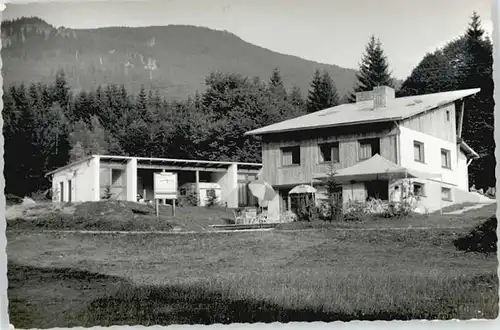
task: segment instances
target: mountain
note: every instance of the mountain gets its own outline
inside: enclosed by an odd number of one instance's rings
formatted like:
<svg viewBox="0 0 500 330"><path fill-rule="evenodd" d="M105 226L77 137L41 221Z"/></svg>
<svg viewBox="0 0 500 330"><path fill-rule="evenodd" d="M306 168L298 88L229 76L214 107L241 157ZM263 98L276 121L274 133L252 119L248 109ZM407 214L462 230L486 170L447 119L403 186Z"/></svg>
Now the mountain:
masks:
<svg viewBox="0 0 500 330"><path fill-rule="evenodd" d="M235 72L252 77L257 76L267 81L275 67L279 67L286 87L291 88L295 83L306 94L315 69L326 70L331 74L341 96L351 89L355 82L355 70L310 61L294 56L281 54L249 43L229 32L212 30L204 27L171 25L167 26L137 27L112 27L93 29L72 29L61 27L57 28L37 17L32 17L2 22L1 31L4 86L13 83L52 82L58 69L64 69L70 84L75 90L92 89L97 85L110 83L123 84L129 89L137 92L141 85L153 89L170 98L184 98L198 90L203 92L205 77L212 71Z"/></svg>

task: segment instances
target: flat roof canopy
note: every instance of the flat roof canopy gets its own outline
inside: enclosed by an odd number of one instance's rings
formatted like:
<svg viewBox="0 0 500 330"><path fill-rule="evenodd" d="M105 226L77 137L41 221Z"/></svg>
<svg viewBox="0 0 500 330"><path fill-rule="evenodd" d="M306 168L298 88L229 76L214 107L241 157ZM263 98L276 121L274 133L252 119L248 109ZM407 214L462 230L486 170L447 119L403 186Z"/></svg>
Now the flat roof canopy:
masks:
<svg viewBox="0 0 500 330"><path fill-rule="evenodd" d="M77 164L95 157L99 157L100 161L118 164L124 164L132 159L137 159L137 169L160 169L179 170L194 171L198 170L205 171L226 172L230 165L236 164L239 171L243 170L245 172L257 172L262 168L262 164L256 163L233 162L225 161L192 160L180 159L137 157L102 155L93 155L50 172L45 175L47 176L53 174L61 170L69 168Z"/></svg>

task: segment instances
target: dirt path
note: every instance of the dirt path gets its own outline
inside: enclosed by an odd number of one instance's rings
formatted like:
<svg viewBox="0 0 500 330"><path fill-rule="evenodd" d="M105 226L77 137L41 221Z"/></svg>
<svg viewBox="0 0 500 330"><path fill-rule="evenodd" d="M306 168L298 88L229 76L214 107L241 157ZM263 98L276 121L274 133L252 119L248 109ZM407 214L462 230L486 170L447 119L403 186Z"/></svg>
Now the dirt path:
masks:
<svg viewBox="0 0 500 330"><path fill-rule="evenodd" d="M465 207L461 209L454 211L443 213L443 215L457 215L462 214L467 211L478 209L485 207L485 206L489 204L478 204L480 205L476 205Z"/></svg>
<svg viewBox="0 0 500 330"><path fill-rule="evenodd" d="M145 235L149 234L160 235L175 235L198 234L236 233L245 232L274 231L273 230L284 232L307 231L313 231L318 230L317 228L295 229L286 229L264 228L258 228L256 229L226 230L198 231L119 231L103 231L81 230L47 230L39 231L39 233L66 233L73 234L108 235L112 234L127 235ZM364 228L328 228L329 231L395 231L418 230L445 229L463 229L463 227L457 226L453 226L431 227L427 226L428 227L386 227ZM24 230L8 230L12 232L27 232Z"/></svg>
<svg viewBox="0 0 500 330"><path fill-rule="evenodd" d="M195 234L206 234L219 233L242 232L269 231L274 229L272 228L266 228L262 229L257 229L228 230L194 231L130 231L104 231L82 230L50 230L34 231L40 233L59 233L82 234L103 234L107 235L112 234L135 235L155 234L156 235L172 235ZM26 230L8 230L14 232L26 232Z"/></svg>

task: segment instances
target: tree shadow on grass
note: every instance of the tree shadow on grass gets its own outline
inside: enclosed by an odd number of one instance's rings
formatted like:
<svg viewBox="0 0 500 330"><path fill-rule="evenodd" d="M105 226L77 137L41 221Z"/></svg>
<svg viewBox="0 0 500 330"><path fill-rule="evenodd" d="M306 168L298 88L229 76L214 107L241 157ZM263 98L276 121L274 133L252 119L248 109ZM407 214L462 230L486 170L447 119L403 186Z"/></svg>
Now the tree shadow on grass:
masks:
<svg viewBox="0 0 500 330"><path fill-rule="evenodd" d="M389 312L381 311L369 314L356 311L348 314L321 310L321 307L292 309L261 300L247 299L235 299L221 292L210 292L199 286L135 286L122 278L64 268L39 268L9 264L9 312L12 324L17 328L45 328L56 327L130 325L211 324L218 323L227 324L236 323L314 321L391 320L434 319L441 317L454 318L458 316L456 311L430 308L421 312L410 312L411 309L400 306Z"/></svg>

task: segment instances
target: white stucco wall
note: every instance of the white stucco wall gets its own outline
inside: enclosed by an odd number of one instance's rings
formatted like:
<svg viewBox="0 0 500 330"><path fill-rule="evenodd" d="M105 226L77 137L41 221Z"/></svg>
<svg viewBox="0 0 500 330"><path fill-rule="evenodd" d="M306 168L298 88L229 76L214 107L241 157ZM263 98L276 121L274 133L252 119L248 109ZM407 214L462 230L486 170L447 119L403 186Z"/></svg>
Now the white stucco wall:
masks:
<svg viewBox="0 0 500 330"><path fill-rule="evenodd" d="M226 172L216 172L212 174L212 181L219 184L221 188L221 198L223 202L227 202L227 206L230 208L238 208L238 171L237 164L235 163L229 166Z"/></svg>
<svg viewBox="0 0 500 330"><path fill-rule="evenodd" d="M469 191L469 183L468 174L467 159L464 153L461 151L459 146L457 146L457 152L458 156L457 165L457 177L462 179L457 182L458 184L458 188L463 189L461 190Z"/></svg>
<svg viewBox="0 0 500 330"><path fill-rule="evenodd" d="M469 186L467 160L465 155L457 144L427 135L404 127L400 127L401 133L401 165L408 168L430 173L442 174L442 183L441 178L425 179L413 179L413 181L425 184L425 196L421 198L420 204L421 208L431 212L443 207L454 204L468 202L480 202L480 198L469 191ZM414 160L413 140L424 143L425 163L421 163ZM441 147L450 150L451 170L442 168L441 163ZM443 201L441 198L441 187L449 187L452 191L452 201Z"/></svg>
<svg viewBox="0 0 500 330"><path fill-rule="evenodd" d="M274 221L276 222L280 220L280 200L279 191L275 190L277 194L275 198L271 201L268 202L268 206L267 215L268 221Z"/></svg>
<svg viewBox="0 0 500 330"><path fill-rule="evenodd" d="M54 173L52 178L53 200L55 202L60 202L60 183L62 182L64 186L63 201L68 202L69 200L68 181L71 180L71 196L72 202L94 201L99 199L99 169L98 171L99 162L99 158L94 158L78 163L70 167Z"/></svg>
<svg viewBox="0 0 500 330"><path fill-rule="evenodd" d="M416 131L404 127L400 127L400 144L401 166L419 171L438 174L442 174L442 181L449 184L456 185L463 184L464 179L463 174L458 171L457 158L457 147L456 143L450 142ZM414 160L414 140L424 143L424 156L425 164ZM451 169L442 168L441 159L441 149L443 148L450 151ZM439 177L435 179L441 180Z"/></svg>
<svg viewBox="0 0 500 330"><path fill-rule="evenodd" d="M445 207L460 202L457 198L456 190L458 190L455 186L437 181L425 179L411 179L395 180L390 186L391 201L401 202L402 185L411 186L415 183L423 184L424 188L424 194L417 199L411 201L416 209L414 211L418 213L427 213L436 211L443 207ZM445 200L442 199L441 190L442 187L451 188L451 201ZM399 187L398 192L394 192L394 188L397 184ZM402 183L406 180L406 184Z"/></svg>
<svg viewBox="0 0 500 330"><path fill-rule="evenodd" d="M128 161L126 167L126 197L127 201L131 201L136 202L137 200L137 192L138 194L137 188L138 184L137 169L137 160L138 159L134 158Z"/></svg>

